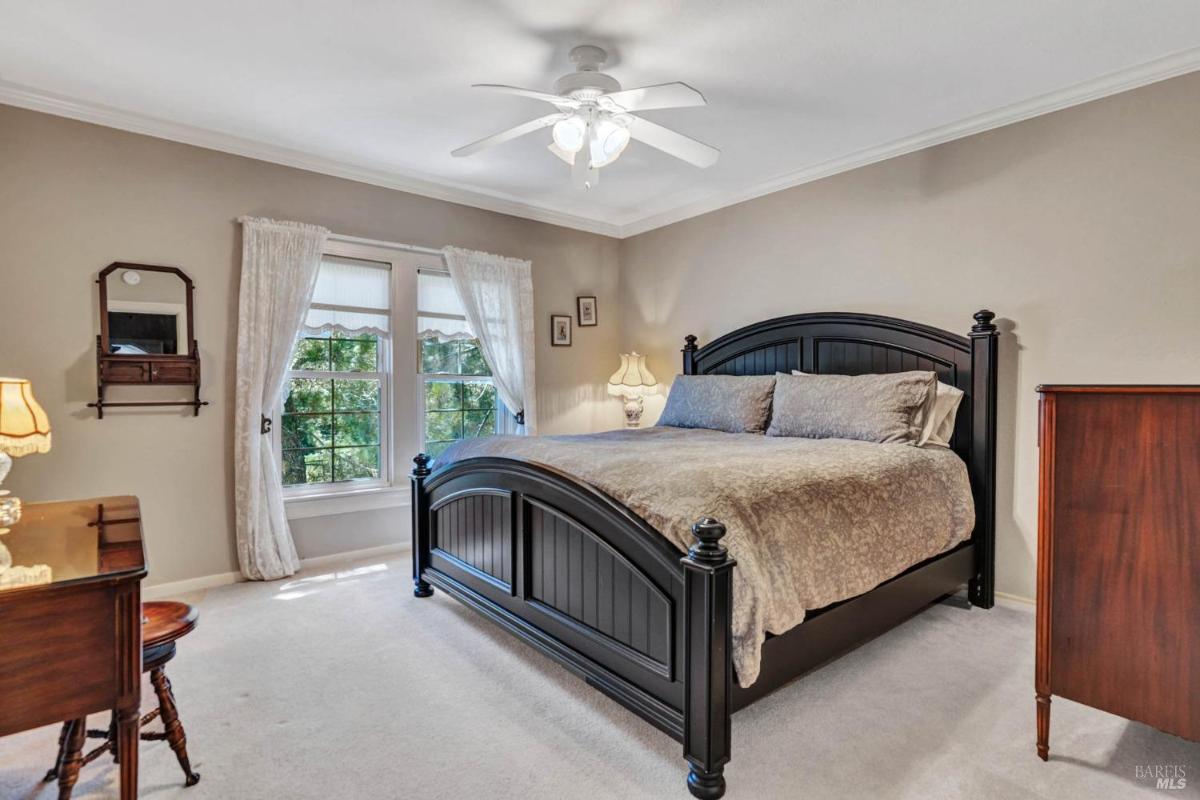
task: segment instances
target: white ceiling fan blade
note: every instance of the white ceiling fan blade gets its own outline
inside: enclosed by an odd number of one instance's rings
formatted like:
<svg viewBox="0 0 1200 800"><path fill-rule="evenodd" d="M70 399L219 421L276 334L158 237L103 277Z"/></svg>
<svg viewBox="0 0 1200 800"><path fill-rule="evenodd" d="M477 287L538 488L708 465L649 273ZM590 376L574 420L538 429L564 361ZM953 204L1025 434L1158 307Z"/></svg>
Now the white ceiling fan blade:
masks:
<svg viewBox="0 0 1200 800"><path fill-rule="evenodd" d="M551 103L561 108L575 109L579 107L579 102L571 98L540 91L504 85L488 84L474 84L471 88L482 88L544 101Z"/></svg>
<svg viewBox="0 0 1200 800"><path fill-rule="evenodd" d="M702 168L706 168L716 163L720 154L719 150L701 142L639 117L634 117L629 127L631 137L675 157Z"/></svg>
<svg viewBox="0 0 1200 800"><path fill-rule="evenodd" d="M556 113L541 117L481 139L452 151L452 155L456 157L468 156L492 146L509 141L550 126L551 126L568 115L560 113Z"/></svg>
<svg viewBox="0 0 1200 800"><path fill-rule="evenodd" d="M665 84L629 89L603 95L601 99L612 103L626 111L632 112L648 110L700 106L706 105L706 100L700 92L682 82L674 82Z"/></svg>

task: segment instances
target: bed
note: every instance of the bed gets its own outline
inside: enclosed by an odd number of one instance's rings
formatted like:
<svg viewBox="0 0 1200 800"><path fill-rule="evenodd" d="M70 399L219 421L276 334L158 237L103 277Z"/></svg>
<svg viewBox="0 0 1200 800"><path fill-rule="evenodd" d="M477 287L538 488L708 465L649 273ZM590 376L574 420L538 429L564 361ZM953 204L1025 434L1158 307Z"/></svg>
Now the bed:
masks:
<svg viewBox="0 0 1200 800"><path fill-rule="evenodd" d="M991 311L979 311L968 337L895 318L846 313L799 314L749 325L698 348L694 335L685 338L683 374L767 375L794 370L818 374L863 374L928 370L965 393L945 457L964 467L972 516L955 539L931 538L933 555L895 574L870 577L863 592L825 605L800 607L799 625L769 627L755 640L754 661L748 659L744 585L735 611L734 584L738 566L723 543L727 526L706 513L681 534L678 515L705 506L703 497L680 498L672 521L638 498L616 472L586 468L593 458L572 461L569 443L543 442L537 451L506 450L501 442L483 456L443 460L432 470L427 455L417 455L412 476L414 595L427 598L435 587L471 606L683 744L689 791L698 798L719 798L725 791L724 767L731 755L730 722L732 713L810 670L862 644L965 585L970 604L987 609L993 606L996 366L998 336ZM765 484L772 468L757 472L733 457L734 447L714 446L693 436L674 446L726 453L737 469L725 470L719 457L708 469L747 493ZM648 441L664 433L645 431L624 442L619 435L578 442L600 454L612 438L621 446L664 447ZM712 503L734 517L737 505L722 501L721 486L712 485ZM822 458L810 444L784 444L773 447L802 447L798 457ZM755 554L742 568L747 573L771 567ZM749 508L770 498L759 491ZM734 531L746 528L741 518L730 521ZM868 448L903 447L855 443Z"/></svg>

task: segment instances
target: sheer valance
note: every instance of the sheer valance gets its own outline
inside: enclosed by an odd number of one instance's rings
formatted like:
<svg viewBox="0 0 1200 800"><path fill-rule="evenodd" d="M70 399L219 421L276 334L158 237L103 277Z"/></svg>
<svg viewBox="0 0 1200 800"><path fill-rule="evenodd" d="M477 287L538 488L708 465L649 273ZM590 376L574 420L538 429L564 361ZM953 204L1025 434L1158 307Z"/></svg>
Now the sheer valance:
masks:
<svg viewBox="0 0 1200 800"><path fill-rule="evenodd" d="M307 335L318 335L333 332L349 335L367 335L388 336L390 328L390 268L388 264L326 255L322 259L312 299L304 320L303 333Z"/></svg>
<svg viewBox="0 0 1200 800"><path fill-rule="evenodd" d="M433 339L443 341L474 339L476 335L466 317L466 312L461 299L448 272L420 270L418 274L418 337L422 339Z"/></svg>

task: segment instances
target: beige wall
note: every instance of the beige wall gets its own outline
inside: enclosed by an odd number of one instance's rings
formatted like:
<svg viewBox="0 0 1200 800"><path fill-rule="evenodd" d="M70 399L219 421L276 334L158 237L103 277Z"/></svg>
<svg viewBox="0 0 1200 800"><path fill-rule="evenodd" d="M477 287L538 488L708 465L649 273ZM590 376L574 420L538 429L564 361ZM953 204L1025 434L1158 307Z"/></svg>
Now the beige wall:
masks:
<svg viewBox="0 0 1200 800"><path fill-rule="evenodd" d="M1002 341L999 446L999 588L1015 595L1032 596L1036 513L1036 386L1040 382L1200 382L1196 311L1200 282L1200 75L1190 75L788 190L641 235L623 242L264 163L0 106L0 372L30 377L55 426L54 451L18 461L7 485L30 500L131 492L144 498L153 584L233 570L230 437L239 236L234 217L255 214L320 223L340 233L433 246L455 244L532 259L535 267L540 416L545 433L597 430L619 425L620 405L602 392L619 346L647 351L651 369L668 383L685 333L697 333L703 342L740 325L781 314L832 309L891 314L966 333L972 312L986 305L1000 314ZM112 260L178 264L198 283L196 331L204 361L208 406L197 420L171 411L122 414L98 422L85 403L94 398L95 273ZM301 555L319 555L403 539L404 513L377 510L294 523ZM599 296L601 327L576 330L573 348L550 348L547 325L551 312L573 313L576 294ZM663 401L651 397L646 418L653 422Z"/></svg>
<svg viewBox="0 0 1200 800"><path fill-rule="evenodd" d="M677 369L683 335L695 332L702 343L746 323L784 314L823 310L850 310L895 315L966 334L972 312L985 306L998 312L1002 329L998 478L998 588L1028 598L1034 594L1037 474L1036 384L1054 382L1200 382L1197 309L1200 304L1200 74L1193 74L774 194L625 240L620 248L624 345L648 352L650 368L666 382ZM661 410L661 398L647 408L650 420Z"/></svg>
<svg viewBox="0 0 1200 800"><path fill-rule="evenodd" d="M617 356L617 242L612 239L0 105L0 372L30 378L55 427L52 453L19 459L6 485L30 501L131 492L142 497L153 584L235 570L232 531L231 430L240 234L235 218L246 213L321 224L338 233L437 247L451 244L530 259L534 267L540 424L544 432L578 432L619 425L620 405L602 391ZM101 421L84 405L95 397L94 337L98 329L94 281L97 272L114 260L181 266L196 281L196 327L205 378L203 397L212 403L195 419L175 411L113 412ZM370 511L339 518L304 519L295 525L302 557L402 540L406 513ZM549 347L549 314L574 312L575 296L597 294L604 324L576 331L572 348Z"/></svg>

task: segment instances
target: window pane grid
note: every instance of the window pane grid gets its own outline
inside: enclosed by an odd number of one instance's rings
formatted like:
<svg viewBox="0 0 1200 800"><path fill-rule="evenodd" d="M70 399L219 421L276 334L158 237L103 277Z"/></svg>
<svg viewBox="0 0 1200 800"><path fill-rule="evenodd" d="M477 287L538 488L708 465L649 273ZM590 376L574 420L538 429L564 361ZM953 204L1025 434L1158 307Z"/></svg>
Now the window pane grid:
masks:
<svg viewBox="0 0 1200 800"><path fill-rule="evenodd" d="M435 339L422 339L419 344L419 360L423 386L425 452L435 458L453 443L463 439L497 434L498 404L495 387L477 340L439 341Z"/></svg>
<svg viewBox="0 0 1200 800"><path fill-rule="evenodd" d="M347 335L336 332L306 336L298 340L289 377L290 391L281 414L281 455L285 486L311 485L380 478L384 444L383 407L386 373L380 370L383 360L383 340L373 335Z"/></svg>

